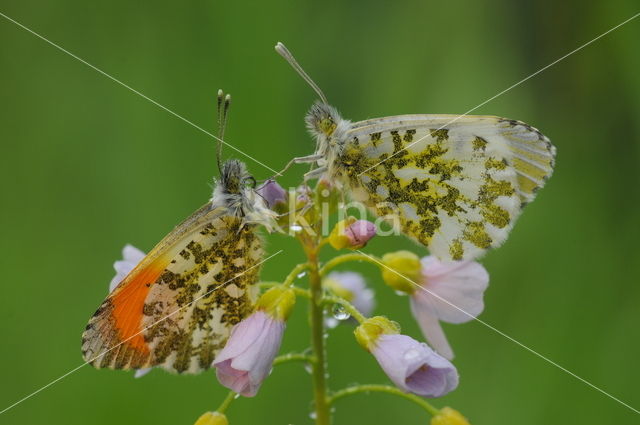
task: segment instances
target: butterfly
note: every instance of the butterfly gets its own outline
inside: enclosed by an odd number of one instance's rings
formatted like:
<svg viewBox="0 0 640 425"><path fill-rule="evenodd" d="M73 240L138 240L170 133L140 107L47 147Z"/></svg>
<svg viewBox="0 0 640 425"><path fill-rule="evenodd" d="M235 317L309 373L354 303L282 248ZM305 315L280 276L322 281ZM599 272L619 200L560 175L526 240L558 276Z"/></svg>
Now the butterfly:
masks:
<svg viewBox="0 0 640 425"><path fill-rule="evenodd" d="M354 200L363 203L374 214L396 224L401 232L428 248L431 253L442 260L466 260L476 258L489 249L499 246L505 239L524 206L532 201L551 175L554 167L556 149L540 131L520 121L491 116L424 114L390 116L357 122L343 119L282 43L277 43L276 49L316 92L321 100L314 104L306 116L307 127L316 140L316 150L313 155L293 159L285 169L293 163L315 162L318 167L306 174L307 179L323 175L345 187Z"/></svg>
<svg viewBox="0 0 640 425"><path fill-rule="evenodd" d="M233 159L220 164L221 145L218 143L218 165L221 175L215 186L212 199L174 229L145 256L130 247L125 249L125 260L144 256L137 266L124 277L102 303L87 325L82 338L82 351L85 361L98 368L127 369L139 370L156 366L178 373L196 373L210 367L218 351L222 349L232 328L252 311L257 292L256 284L264 252L258 228L261 224L271 229L274 214L267 208L263 199L254 191L255 181L242 162ZM219 142L223 138L230 98L219 91L218 100Z"/></svg>

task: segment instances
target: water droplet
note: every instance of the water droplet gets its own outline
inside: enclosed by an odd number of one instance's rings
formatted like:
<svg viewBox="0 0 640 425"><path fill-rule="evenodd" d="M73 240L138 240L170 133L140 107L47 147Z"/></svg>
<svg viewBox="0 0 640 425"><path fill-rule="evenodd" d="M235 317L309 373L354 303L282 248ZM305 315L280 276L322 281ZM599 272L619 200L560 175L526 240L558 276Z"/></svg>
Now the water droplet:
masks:
<svg viewBox="0 0 640 425"><path fill-rule="evenodd" d="M311 412L309 415L310 419L315 420L317 416L315 411Z"/></svg>
<svg viewBox="0 0 640 425"><path fill-rule="evenodd" d="M302 277L306 276L306 271L304 271L300 273L297 276L297 278L304 278Z"/></svg>
<svg viewBox="0 0 640 425"><path fill-rule="evenodd" d="M313 370L311 363L305 362L304 367L305 371L310 374L312 374Z"/></svg>
<svg viewBox="0 0 640 425"><path fill-rule="evenodd" d="M291 226L290 227L291 231L298 232L302 230L302 227L299 225L293 225Z"/></svg>
<svg viewBox="0 0 640 425"><path fill-rule="evenodd" d="M240 396L239 392L238 394L237 392L234 396L234 399L238 399Z"/></svg>
<svg viewBox="0 0 640 425"><path fill-rule="evenodd" d="M335 304L332 309L332 314L335 319L341 321L346 320L350 318L350 313L346 310L344 306L340 304Z"/></svg>
<svg viewBox="0 0 640 425"><path fill-rule="evenodd" d="M397 296L404 296L409 295L405 292L401 291L394 291Z"/></svg>
<svg viewBox="0 0 640 425"><path fill-rule="evenodd" d="M414 360L420 356L420 352L418 350L414 349L410 349L404 353L404 358L406 361L410 361Z"/></svg>
<svg viewBox="0 0 640 425"><path fill-rule="evenodd" d="M338 326L339 322L339 321L332 317L326 317L325 320L325 326L330 329L332 329Z"/></svg>

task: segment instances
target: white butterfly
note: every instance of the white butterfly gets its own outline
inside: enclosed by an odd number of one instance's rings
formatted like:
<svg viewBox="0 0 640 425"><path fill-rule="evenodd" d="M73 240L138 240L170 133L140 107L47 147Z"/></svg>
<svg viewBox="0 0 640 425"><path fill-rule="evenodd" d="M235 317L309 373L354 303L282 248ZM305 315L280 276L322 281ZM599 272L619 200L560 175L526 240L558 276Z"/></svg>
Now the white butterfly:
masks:
<svg viewBox="0 0 640 425"><path fill-rule="evenodd" d="M353 199L362 202L376 215L398 222L403 233L429 248L431 253L444 260L474 259L504 241L524 205L532 201L551 174L554 166L555 148L545 136L536 129L522 122L493 116L425 114L392 116L355 122L343 119L327 101L323 93L304 71L283 44L278 43L276 49L312 87L321 99L313 105L306 117L306 123L317 143L314 155L294 159L292 163L315 162L318 167L307 174L307 178L324 174L347 189Z"/></svg>
<svg viewBox="0 0 640 425"><path fill-rule="evenodd" d="M210 367L216 355L224 346L232 328L252 311L258 290L256 285L264 255L263 242L258 232L260 224L269 229L274 227L276 216L252 187L255 181L242 162L232 159L220 164L220 143L218 149L218 165L221 175L215 187L212 199L174 229L147 255L132 247L125 248L124 261L116 263L118 274L111 284L111 291L90 320L83 334L82 350L85 360L98 368L136 369L138 377L147 368L158 366L173 372L186 373L197 373ZM218 99L219 119L219 142L223 138L230 98L226 97L222 109L223 93L219 92Z"/></svg>

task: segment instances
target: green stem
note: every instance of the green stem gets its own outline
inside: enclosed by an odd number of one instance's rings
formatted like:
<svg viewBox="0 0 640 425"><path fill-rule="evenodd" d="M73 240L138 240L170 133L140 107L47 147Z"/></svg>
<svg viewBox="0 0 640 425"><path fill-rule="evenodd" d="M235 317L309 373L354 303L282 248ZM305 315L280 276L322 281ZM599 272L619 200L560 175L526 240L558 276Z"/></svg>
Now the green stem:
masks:
<svg viewBox="0 0 640 425"><path fill-rule="evenodd" d="M310 311L310 315L312 342L312 347L316 360L312 365L312 374L314 389L314 394L316 417L316 425L330 425L331 420L327 394L326 371L326 359L324 333L324 317L322 300L323 296L323 291L322 287L318 261L318 247L316 243L314 246L306 248L310 266L309 271L310 290L311 294Z"/></svg>
<svg viewBox="0 0 640 425"><path fill-rule="evenodd" d="M296 265L287 276L284 281L282 285L292 285L295 280L301 272L302 272L310 267L310 263L302 263L297 265Z"/></svg>
<svg viewBox="0 0 640 425"><path fill-rule="evenodd" d="M274 366L279 365L284 363L297 361L306 362L312 364L316 362L315 357L310 355L299 353L287 353L289 354L282 355L275 358L273 364Z"/></svg>
<svg viewBox="0 0 640 425"><path fill-rule="evenodd" d="M235 399L237 395L234 391L230 391L226 397L216 411L220 413L225 413L229 406Z"/></svg>
<svg viewBox="0 0 640 425"><path fill-rule="evenodd" d="M369 384L365 385L358 385L346 388L336 392L329 398L329 404L333 403L337 400L347 396L365 392L383 392L395 395L406 399L413 402L421 407L431 415L434 416L438 414L439 410L422 398L414 394L406 393L395 387L384 385Z"/></svg>
<svg viewBox="0 0 640 425"><path fill-rule="evenodd" d="M296 295L305 297L306 298L311 298L311 295L309 291L305 289L299 288L291 285L290 289L292 289ZM258 284L260 288L269 288L282 285L281 283L277 282L261 282Z"/></svg>
<svg viewBox="0 0 640 425"><path fill-rule="evenodd" d="M323 304L338 304L342 305L347 312L360 323L364 322L367 318L359 312L355 306L343 298L337 296L325 295L322 300Z"/></svg>
<svg viewBox="0 0 640 425"><path fill-rule="evenodd" d="M362 261L368 262L377 266L380 267L380 263L378 259L373 256L370 256L358 253L350 253L335 257L325 263L325 264L320 270L320 276L324 276L330 270L337 266L347 262Z"/></svg>

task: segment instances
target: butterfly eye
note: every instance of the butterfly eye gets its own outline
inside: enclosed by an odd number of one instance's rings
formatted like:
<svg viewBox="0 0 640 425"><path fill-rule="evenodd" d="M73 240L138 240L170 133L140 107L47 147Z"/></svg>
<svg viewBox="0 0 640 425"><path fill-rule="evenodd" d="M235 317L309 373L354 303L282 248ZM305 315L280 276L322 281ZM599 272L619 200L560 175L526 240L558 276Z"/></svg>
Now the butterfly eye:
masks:
<svg viewBox="0 0 640 425"><path fill-rule="evenodd" d="M255 189L255 188L257 184L256 179L252 176L248 176L243 179L243 185L250 188Z"/></svg>

